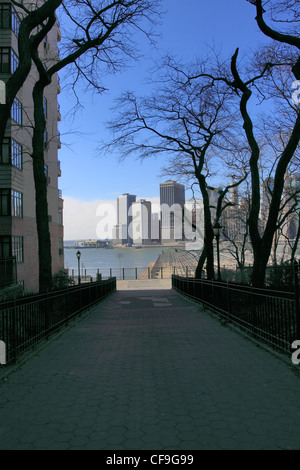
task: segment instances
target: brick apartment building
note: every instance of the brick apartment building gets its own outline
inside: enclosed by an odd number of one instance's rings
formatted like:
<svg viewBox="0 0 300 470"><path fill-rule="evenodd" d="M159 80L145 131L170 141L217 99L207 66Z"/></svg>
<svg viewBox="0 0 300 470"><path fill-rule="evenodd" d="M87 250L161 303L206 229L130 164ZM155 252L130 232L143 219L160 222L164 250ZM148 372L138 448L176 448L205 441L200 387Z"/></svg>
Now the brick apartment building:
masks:
<svg viewBox="0 0 300 470"><path fill-rule="evenodd" d="M5 137L0 153L0 288L16 281L24 284L25 291L38 291L38 249L35 208L35 193L31 155L31 147L33 111L32 91L36 76L36 71L32 68L30 75L18 93L11 111L11 118L6 130ZM44 109L47 125L44 139L45 155L45 173L47 180L49 223L51 238L52 268L53 274L64 269L63 240L63 201L58 186L58 179L61 174L58 150L61 146L59 137L58 124L60 117L57 100L57 96L60 92L58 78L55 74L50 85L46 88L44 98ZM8 1L0 4L0 80L5 82L14 71L18 63L18 28L22 13ZM57 45L60 39L60 31L57 23L48 34L44 41L40 46L40 55L46 60L52 60L57 57L58 51Z"/></svg>

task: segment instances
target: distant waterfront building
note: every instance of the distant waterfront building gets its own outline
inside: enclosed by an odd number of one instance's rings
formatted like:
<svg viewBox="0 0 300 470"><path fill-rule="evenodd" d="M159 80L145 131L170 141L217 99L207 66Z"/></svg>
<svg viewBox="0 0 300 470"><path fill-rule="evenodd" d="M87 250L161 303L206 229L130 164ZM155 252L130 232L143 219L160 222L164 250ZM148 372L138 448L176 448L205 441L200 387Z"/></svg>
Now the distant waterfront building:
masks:
<svg viewBox="0 0 300 470"><path fill-rule="evenodd" d="M136 195L132 195L125 193L117 198L117 224L114 228L113 235L114 242L118 244L132 244L133 242L132 238L129 233L132 220L131 209L132 204L136 201Z"/></svg>
<svg viewBox="0 0 300 470"><path fill-rule="evenodd" d="M204 241L204 217L203 200L201 199L187 200L185 204L184 217L184 235L186 242L186 249L201 249L203 245Z"/></svg>
<svg viewBox="0 0 300 470"><path fill-rule="evenodd" d="M154 212L151 216L151 239L152 243L160 243L161 241L161 222L159 216L159 214Z"/></svg>
<svg viewBox="0 0 300 470"><path fill-rule="evenodd" d="M185 200L185 189L184 185L177 183L173 180L169 180L160 184L160 194L161 216L161 239L162 243L168 243L183 239L183 215Z"/></svg>
<svg viewBox="0 0 300 470"><path fill-rule="evenodd" d="M132 215L132 220L130 233L130 237L132 237L133 243L136 245L147 245L151 244L151 202L143 199L142 200L132 203L131 209Z"/></svg>
<svg viewBox="0 0 300 470"><path fill-rule="evenodd" d="M296 238L299 225L300 201L300 173L296 173L291 176L286 177L283 197L284 203L284 213L288 214L288 211L292 211L288 217L287 222L285 225L285 233L288 239L292 240Z"/></svg>
<svg viewBox="0 0 300 470"><path fill-rule="evenodd" d="M238 189L237 187L231 187L230 190L230 201L234 206L238 206L239 202L239 198Z"/></svg>

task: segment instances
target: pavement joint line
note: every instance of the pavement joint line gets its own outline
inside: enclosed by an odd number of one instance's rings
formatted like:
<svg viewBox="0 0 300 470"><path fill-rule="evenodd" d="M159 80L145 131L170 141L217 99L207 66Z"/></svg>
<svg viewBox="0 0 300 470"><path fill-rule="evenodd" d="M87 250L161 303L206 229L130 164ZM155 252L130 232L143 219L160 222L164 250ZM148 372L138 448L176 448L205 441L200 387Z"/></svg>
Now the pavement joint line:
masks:
<svg viewBox="0 0 300 470"><path fill-rule="evenodd" d="M98 301L85 309L77 316L71 319L67 324L62 326L58 331L53 333L48 339L45 339L36 344L35 346L22 354L17 360L15 364L4 366L3 371L0 370L0 386L7 381L8 377L14 373L18 370L33 357L35 357L39 352L45 348L55 340L64 334L71 329L78 323L90 314L92 310L110 299L116 292L116 290L111 293L107 295L104 299Z"/></svg>

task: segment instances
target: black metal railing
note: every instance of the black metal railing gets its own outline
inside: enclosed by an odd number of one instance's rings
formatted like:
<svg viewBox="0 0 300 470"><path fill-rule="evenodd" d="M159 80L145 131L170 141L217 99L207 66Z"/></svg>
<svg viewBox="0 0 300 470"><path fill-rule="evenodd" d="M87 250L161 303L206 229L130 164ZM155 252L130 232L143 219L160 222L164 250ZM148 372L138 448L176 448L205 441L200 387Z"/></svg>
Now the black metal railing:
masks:
<svg viewBox="0 0 300 470"><path fill-rule="evenodd" d="M290 354L293 341L300 338L300 321L298 308L299 304L297 301L295 292L283 292L266 289L259 289L227 283L214 281L190 279L177 276L172 276L172 286L175 290L192 299L202 303L210 307L231 321L237 324L253 334L257 338L264 341L281 350Z"/></svg>
<svg viewBox="0 0 300 470"><path fill-rule="evenodd" d="M17 357L29 349L33 347L42 340L49 337L53 333L72 319L79 315L86 309L97 302L103 299L116 290L116 279L112 278L107 280L79 285L60 290L54 291L46 294L31 296L0 304L0 338L1 344L5 344L6 352L6 364L16 361Z"/></svg>
<svg viewBox="0 0 300 470"><path fill-rule="evenodd" d="M184 275L188 277L194 276L195 270L188 267L180 268L176 266L157 266L153 267L117 267L104 269L88 268L82 268L80 275L81 282L89 282L92 280L96 279L100 276L104 279L112 277L116 277L117 280L142 280L165 279L171 279L173 274ZM76 282L78 282L78 270L74 268L69 268L69 276Z"/></svg>

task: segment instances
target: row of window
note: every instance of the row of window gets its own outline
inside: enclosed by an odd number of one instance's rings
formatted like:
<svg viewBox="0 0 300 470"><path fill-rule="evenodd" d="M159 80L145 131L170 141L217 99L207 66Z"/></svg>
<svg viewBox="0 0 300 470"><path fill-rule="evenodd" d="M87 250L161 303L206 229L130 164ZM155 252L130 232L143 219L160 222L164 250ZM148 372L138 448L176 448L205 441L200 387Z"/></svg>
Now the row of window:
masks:
<svg viewBox="0 0 300 470"><path fill-rule="evenodd" d="M17 68L19 63L19 59L17 55L13 49L8 47L1 47L0 50L0 73L14 73Z"/></svg>
<svg viewBox="0 0 300 470"><path fill-rule="evenodd" d="M11 216L21 218L23 218L23 194L17 191L11 189L5 188L0 188L0 216Z"/></svg>
<svg viewBox="0 0 300 470"><path fill-rule="evenodd" d="M23 218L23 194L19 192L12 189L6 188L0 188L0 216L12 216L14 217ZM63 212L62 208L58 208L58 225L61 226L63 225Z"/></svg>
<svg viewBox="0 0 300 470"><path fill-rule="evenodd" d="M5 259L15 257L18 264L24 262L24 245L22 236L0 236L0 259ZM63 253L63 239L61 236L59 239L59 254L62 255Z"/></svg>
<svg viewBox="0 0 300 470"><path fill-rule="evenodd" d="M0 236L0 258L5 259L12 257L16 257L16 261L19 263L24 262L23 236Z"/></svg>
<svg viewBox="0 0 300 470"><path fill-rule="evenodd" d="M22 169L22 145L18 143L18 142L11 138L4 138L3 141L2 146L0 150L0 164L5 164L12 165L18 168L18 169Z"/></svg>
<svg viewBox="0 0 300 470"><path fill-rule="evenodd" d="M14 8L11 4L7 4L3 3L1 4L0 5L0 29L10 29L18 36L19 32L20 22L20 20Z"/></svg>

